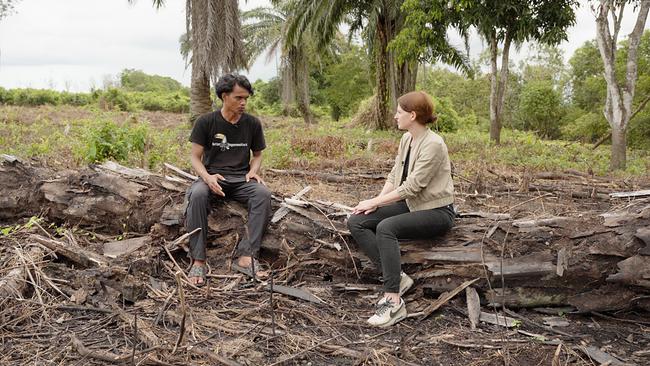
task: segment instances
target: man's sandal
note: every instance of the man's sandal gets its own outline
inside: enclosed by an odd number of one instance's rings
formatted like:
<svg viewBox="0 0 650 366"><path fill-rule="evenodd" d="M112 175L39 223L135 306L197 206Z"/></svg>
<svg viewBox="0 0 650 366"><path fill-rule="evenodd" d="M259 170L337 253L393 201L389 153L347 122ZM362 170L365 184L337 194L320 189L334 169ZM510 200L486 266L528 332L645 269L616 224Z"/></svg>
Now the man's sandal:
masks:
<svg viewBox="0 0 650 366"><path fill-rule="evenodd" d="M260 276L260 272L265 272L261 269L259 261L255 258L253 258L253 261L256 274L254 277L250 266L241 266L236 262L238 261L233 261L231 264L231 268L236 271L241 273L251 278L260 279L260 277L264 278L268 275L265 274Z"/></svg>
<svg viewBox="0 0 650 366"><path fill-rule="evenodd" d="M204 286L206 284L207 278L206 273L207 269L207 265L205 264L201 265L197 265L193 264L190 269L189 273L188 274L188 278L193 278L197 277L202 279L202 282L198 282L194 285L198 287Z"/></svg>

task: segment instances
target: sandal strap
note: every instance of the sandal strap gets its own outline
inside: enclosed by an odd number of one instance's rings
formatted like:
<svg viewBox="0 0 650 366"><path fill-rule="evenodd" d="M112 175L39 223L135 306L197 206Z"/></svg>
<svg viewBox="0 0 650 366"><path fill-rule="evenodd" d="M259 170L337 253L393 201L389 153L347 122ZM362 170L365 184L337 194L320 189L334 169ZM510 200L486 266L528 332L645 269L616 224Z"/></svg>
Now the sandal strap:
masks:
<svg viewBox="0 0 650 366"><path fill-rule="evenodd" d="M205 278L206 276L206 266L204 265L192 265L192 266L189 272L188 277L198 277Z"/></svg>

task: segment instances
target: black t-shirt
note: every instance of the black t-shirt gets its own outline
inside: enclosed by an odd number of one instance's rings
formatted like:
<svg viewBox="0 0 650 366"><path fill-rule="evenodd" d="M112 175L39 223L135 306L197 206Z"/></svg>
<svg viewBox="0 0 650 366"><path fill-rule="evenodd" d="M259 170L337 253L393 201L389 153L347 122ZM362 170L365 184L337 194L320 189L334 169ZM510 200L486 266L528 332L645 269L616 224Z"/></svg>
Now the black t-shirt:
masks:
<svg viewBox="0 0 650 366"><path fill-rule="evenodd" d="M246 113L242 114L237 124L232 124L224 119L220 110L202 115L196 122L191 133L189 141L204 146L203 163L209 174L220 174L224 176L244 176L250 170L250 151L262 151L266 146L261 124L258 119Z"/></svg>

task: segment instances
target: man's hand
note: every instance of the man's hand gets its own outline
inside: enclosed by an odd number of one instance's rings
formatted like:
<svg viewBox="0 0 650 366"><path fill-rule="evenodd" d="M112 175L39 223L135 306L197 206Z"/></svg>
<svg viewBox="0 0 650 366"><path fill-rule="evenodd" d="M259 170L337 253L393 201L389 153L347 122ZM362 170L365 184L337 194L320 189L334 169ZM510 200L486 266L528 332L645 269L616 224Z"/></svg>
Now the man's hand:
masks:
<svg viewBox="0 0 650 366"><path fill-rule="evenodd" d="M262 185L266 186L266 184L263 180L258 174L250 172L248 172L245 177L246 178L246 182L248 182L252 179L256 180L257 182L262 184Z"/></svg>
<svg viewBox="0 0 650 366"><path fill-rule="evenodd" d="M353 214L369 214L373 212L377 209L378 205L375 203L373 199L369 199L369 200L360 201L353 209Z"/></svg>
<svg viewBox="0 0 650 366"><path fill-rule="evenodd" d="M209 175L205 182L207 184L211 191L220 196L225 197L225 194L222 189L218 182L220 180L225 180L225 179L222 175L218 174L212 174L214 175Z"/></svg>

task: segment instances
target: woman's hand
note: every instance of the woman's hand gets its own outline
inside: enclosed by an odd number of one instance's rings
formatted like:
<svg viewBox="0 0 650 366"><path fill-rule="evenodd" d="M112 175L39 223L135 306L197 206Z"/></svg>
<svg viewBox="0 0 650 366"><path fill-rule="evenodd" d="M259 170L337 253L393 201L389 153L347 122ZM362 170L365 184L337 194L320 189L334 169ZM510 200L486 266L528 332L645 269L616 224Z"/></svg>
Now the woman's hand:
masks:
<svg viewBox="0 0 650 366"><path fill-rule="evenodd" d="M359 202L353 209L353 214L369 214L373 212L378 208L378 205L373 198L368 200L364 200Z"/></svg>

